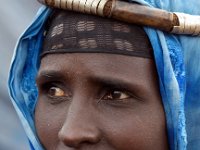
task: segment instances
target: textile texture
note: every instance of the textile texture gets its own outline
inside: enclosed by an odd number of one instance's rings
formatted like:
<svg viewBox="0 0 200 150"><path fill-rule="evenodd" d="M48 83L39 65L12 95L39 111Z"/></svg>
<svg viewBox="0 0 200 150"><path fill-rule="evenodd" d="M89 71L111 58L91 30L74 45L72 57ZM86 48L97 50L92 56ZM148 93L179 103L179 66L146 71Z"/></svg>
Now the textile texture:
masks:
<svg viewBox="0 0 200 150"><path fill-rule="evenodd" d="M198 67L200 64L200 37L195 37L180 35L176 35L170 34L154 29L147 27L143 27L149 38L153 49L157 70L159 76L160 90L167 120L168 139L171 150L197 150L200 146L200 119L198 119L200 115L200 67ZM43 149L36 135L34 124L34 109L37 99L37 90L35 82L35 77L38 71L41 47L43 43L43 33L45 28L44 25L52 10L50 8L42 7L39 11L36 17L32 23L21 36L17 44L10 69L9 84L10 96L12 97L12 101L25 129L27 135L29 139L32 149L39 150ZM132 0L133 2L137 2L141 4L166 10L176 12L182 12L196 15L200 15L200 1L192 0L185 1L181 0Z"/></svg>
<svg viewBox="0 0 200 150"><path fill-rule="evenodd" d="M144 43L141 45L134 44L144 39L148 39L145 33L141 27L122 22L107 18L102 18L97 16L91 15L81 14L81 13L59 10L56 9L51 15L48 20L45 29L45 33L42 51L41 56L51 53L73 53L77 52L86 53L110 53L135 56L147 58L152 58L153 56L152 52L153 52L150 42Z"/></svg>

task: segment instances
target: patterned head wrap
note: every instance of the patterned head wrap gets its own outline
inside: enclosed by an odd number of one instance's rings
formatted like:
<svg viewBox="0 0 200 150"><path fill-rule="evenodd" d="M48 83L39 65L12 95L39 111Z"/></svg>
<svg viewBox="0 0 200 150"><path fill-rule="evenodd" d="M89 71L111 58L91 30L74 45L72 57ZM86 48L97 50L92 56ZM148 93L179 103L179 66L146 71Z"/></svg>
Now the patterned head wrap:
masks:
<svg viewBox="0 0 200 150"><path fill-rule="evenodd" d="M105 53L126 55L137 56L147 58L153 58L152 49L150 42L146 34L141 27L122 22L96 16L83 14L75 12L66 11L60 10L54 10L53 14L50 17L47 22L46 28L46 35L44 39L42 51L41 56L51 53L73 53L77 52L86 53ZM144 40L147 41L142 44L137 44Z"/></svg>
<svg viewBox="0 0 200 150"><path fill-rule="evenodd" d="M170 148L172 150L197 150L200 146L200 108L200 68L198 67L200 64L200 53L199 49L200 45L200 37L193 37L189 36L168 34L159 30L153 29L148 27L144 27L152 45L159 78L160 88L166 116L167 122L168 136ZM35 19L32 23L22 35L20 38L16 47L10 71L9 84L10 95L15 108L22 122L31 145L32 149L37 150L41 150L42 148L36 134L34 124L34 109L37 97L37 90L35 82L35 77L38 70L40 57L40 53L43 43L43 35L45 28L45 23L52 11L50 8L42 7L39 11ZM133 1L148 6L175 12L182 12L195 15L200 15L200 1L192 0L185 1L179 0L131 0Z"/></svg>

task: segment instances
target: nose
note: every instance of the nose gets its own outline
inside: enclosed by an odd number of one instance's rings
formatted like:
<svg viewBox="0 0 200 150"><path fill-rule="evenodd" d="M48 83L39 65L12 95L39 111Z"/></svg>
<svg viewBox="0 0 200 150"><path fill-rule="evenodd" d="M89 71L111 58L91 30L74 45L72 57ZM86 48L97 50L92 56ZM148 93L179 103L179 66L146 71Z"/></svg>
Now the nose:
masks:
<svg viewBox="0 0 200 150"><path fill-rule="evenodd" d="M95 123L95 118L94 114L87 106L75 103L72 102L70 107L69 107L67 115L66 114L66 119L61 129L58 134L59 140L66 146L74 148L80 148L82 144L83 145L90 145L97 144L101 139L101 135L100 131L97 126L97 123Z"/></svg>

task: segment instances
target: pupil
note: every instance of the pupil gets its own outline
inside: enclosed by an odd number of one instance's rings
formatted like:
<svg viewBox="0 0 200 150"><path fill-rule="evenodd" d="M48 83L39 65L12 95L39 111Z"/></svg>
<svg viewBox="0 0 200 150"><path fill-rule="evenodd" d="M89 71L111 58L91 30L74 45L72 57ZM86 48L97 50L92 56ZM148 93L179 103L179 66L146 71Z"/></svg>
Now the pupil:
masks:
<svg viewBox="0 0 200 150"><path fill-rule="evenodd" d="M120 98L121 94L121 92L117 91L113 91L112 96L113 94L113 99L117 99Z"/></svg>
<svg viewBox="0 0 200 150"><path fill-rule="evenodd" d="M53 88L50 88L49 94L52 96L54 96L56 93L57 89L55 87L51 87Z"/></svg>

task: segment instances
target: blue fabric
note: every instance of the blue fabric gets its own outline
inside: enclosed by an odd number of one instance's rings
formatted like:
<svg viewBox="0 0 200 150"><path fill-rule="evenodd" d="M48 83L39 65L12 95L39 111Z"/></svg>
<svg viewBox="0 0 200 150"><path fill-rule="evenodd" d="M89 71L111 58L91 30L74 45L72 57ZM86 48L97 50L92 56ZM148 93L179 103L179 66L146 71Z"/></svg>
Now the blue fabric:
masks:
<svg viewBox="0 0 200 150"><path fill-rule="evenodd" d="M197 150L200 146L200 118L199 120L200 112L200 66L200 41L200 37L195 37L180 35L173 35L154 29L145 26L145 30L150 40L154 50L154 55L158 73L159 76L160 90L167 120L167 125L169 144L171 150ZM15 108L21 120L31 144L32 149L38 150L43 149L36 135L34 124L34 109L37 98L37 89L35 83L35 77L38 71L39 63L38 64L40 50L42 43L42 36L44 29L44 24L49 15L51 10L43 6L39 11L34 21L21 36L17 44L10 71L9 84L10 95ZM131 0L151 7L156 7L170 11L179 12L183 12L191 14L200 15L200 1L192 0L185 1L181 0Z"/></svg>

